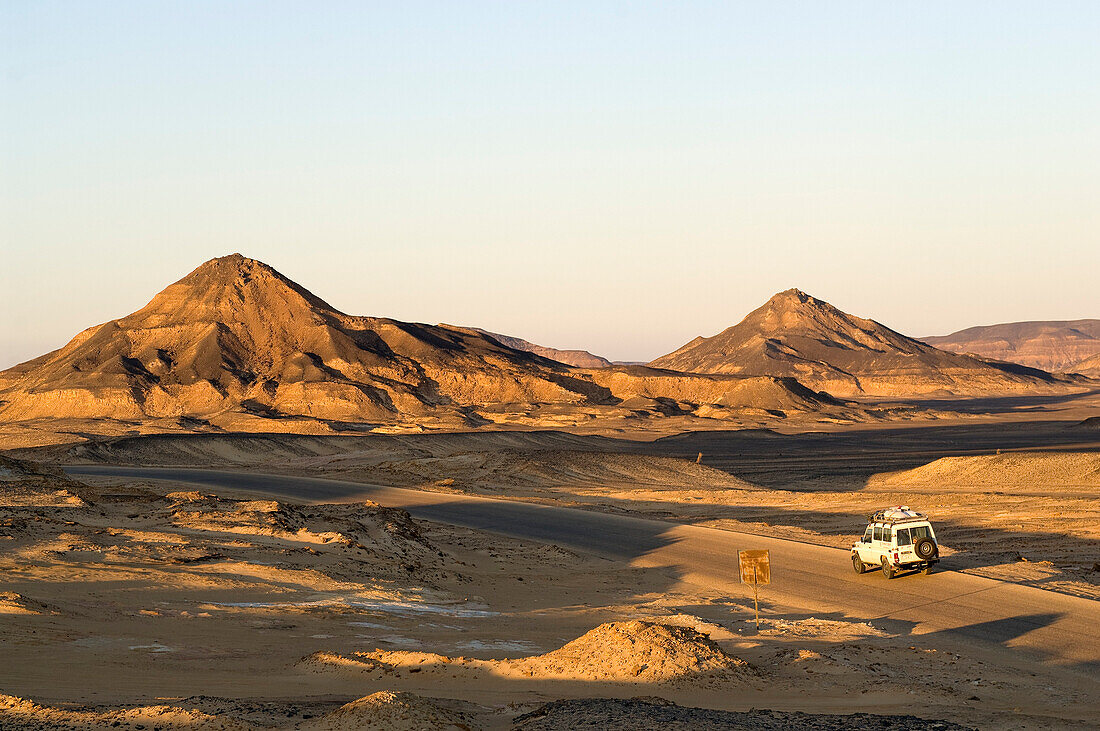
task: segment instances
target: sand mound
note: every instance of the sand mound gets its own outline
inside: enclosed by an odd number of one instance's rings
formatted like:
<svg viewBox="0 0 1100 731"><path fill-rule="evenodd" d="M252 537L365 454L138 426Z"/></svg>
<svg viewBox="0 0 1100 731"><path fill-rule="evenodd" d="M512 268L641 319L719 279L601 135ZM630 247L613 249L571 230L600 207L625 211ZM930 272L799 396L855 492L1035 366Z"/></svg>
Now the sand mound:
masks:
<svg viewBox="0 0 1100 731"><path fill-rule="evenodd" d="M58 478L65 479L64 474L59 468L42 464L32 461L0 455L0 482L6 482L30 479Z"/></svg>
<svg viewBox="0 0 1100 731"><path fill-rule="evenodd" d="M6 482L24 479L29 474L28 467L29 463L19 460L12 459L0 456L0 482Z"/></svg>
<svg viewBox="0 0 1100 731"><path fill-rule="evenodd" d="M48 605L14 592L2 591L0 595L0 614L17 615L34 615L54 613L54 609Z"/></svg>
<svg viewBox="0 0 1100 731"><path fill-rule="evenodd" d="M339 543L352 548L385 554L405 560L414 558L434 563L438 552L424 537L407 511L387 507L368 501L354 507L312 506L308 508L289 505L272 500L257 500L243 501L219 498L195 492L176 493L166 495L171 502L165 512L171 524L196 530L268 536L315 544Z"/></svg>
<svg viewBox="0 0 1100 731"><path fill-rule="evenodd" d="M709 729L756 731L800 731L804 729L827 731L857 729L864 731L922 731L930 729L952 731L966 728L953 723L924 719L911 716L881 716L863 713L847 715L822 715L797 712L762 711L732 712L680 706L659 698L636 698L632 699L579 699L554 701L515 719L513 728L534 731L566 729L593 729L624 728L659 731Z"/></svg>
<svg viewBox="0 0 1100 731"><path fill-rule="evenodd" d="M1100 487L1100 453L1068 452L1061 453L1041 452L1014 452L1005 454L943 458L914 469L873 476L868 482L869 487L925 485L936 486L1040 486L1044 485Z"/></svg>
<svg viewBox="0 0 1100 731"><path fill-rule="evenodd" d="M687 460L660 456L565 450L545 450L531 451L503 449L497 451L474 452L438 457L389 461L364 470L384 472L385 476L405 483L420 484L445 476L454 483L475 488L486 486L532 488L563 485L578 486L639 485L685 488L702 486L725 489L745 489L752 486L723 471Z"/></svg>
<svg viewBox="0 0 1100 731"><path fill-rule="evenodd" d="M484 660L461 657L447 657L432 653L377 650L350 654L316 653L304 659L302 665L316 670L330 668L419 672L426 669L453 668L458 667L504 677L575 681L660 683L693 676L736 673L747 674L753 672L746 662L728 654L708 636L689 626L678 626L649 621L634 620L603 624L557 650L545 654L516 659Z"/></svg>
<svg viewBox="0 0 1100 731"><path fill-rule="evenodd" d="M45 466L34 462L12 458L0 455L0 507L84 507L86 503L79 494L81 486L65 477L59 468Z"/></svg>
<svg viewBox="0 0 1100 731"><path fill-rule="evenodd" d="M1100 431L1100 416L1096 416L1087 418L1069 428L1092 431Z"/></svg>
<svg viewBox="0 0 1100 731"><path fill-rule="evenodd" d="M680 613L673 615L663 615L647 618L647 620L656 623L676 627L686 627L708 637L712 640L720 641L733 639L737 639L738 635L724 627L691 614Z"/></svg>
<svg viewBox="0 0 1100 731"><path fill-rule="evenodd" d="M0 507L84 507L88 504L80 496L69 490L55 485L38 483L33 482L10 483L0 486Z"/></svg>
<svg viewBox="0 0 1100 731"><path fill-rule="evenodd" d="M684 676L726 670L748 670L747 663L728 654L707 636L690 627L676 626L637 620L603 624L559 649L543 655L511 662L515 669L529 675L603 681L636 681L661 682Z"/></svg>
<svg viewBox="0 0 1100 731"><path fill-rule="evenodd" d="M469 715L453 706L459 705L435 700L404 692L381 691L346 704L315 721L302 724L298 728L311 731L355 731L359 729L373 729L379 731L414 729L471 729L476 725Z"/></svg>
<svg viewBox="0 0 1100 731"><path fill-rule="evenodd" d="M254 728L251 724L211 715L195 709L187 709L164 705L140 707L121 710L92 708L76 710L54 708L13 696L0 695L0 729L89 729L116 728L125 729L176 728L199 729L206 731L246 731Z"/></svg>
<svg viewBox="0 0 1100 731"><path fill-rule="evenodd" d="M202 503L211 504L217 501L217 496L197 491L179 491L175 492L170 492L165 495L165 498L179 503Z"/></svg>
<svg viewBox="0 0 1100 731"><path fill-rule="evenodd" d="M0 695L0 729L88 729L114 728L127 729L201 729L205 731L248 731L273 728L299 729L303 731L351 731L361 729L388 731L411 729L471 729L480 727L473 715L485 709L470 703L445 699L431 699L404 692L381 691L348 703L317 718L296 723L277 720L282 715L296 715L277 709L261 710L258 726L244 718L256 714L255 705L202 697L180 701L178 705L163 705L120 708L89 706L82 708L55 708L13 696ZM196 703L208 707L205 711L192 706Z"/></svg>
<svg viewBox="0 0 1100 731"><path fill-rule="evenodd" d="M833 642L861 640L867 638L888 636L886 632L876 628L867 622L839 621L810 617L805 619L791 620L766 618L761 620L760 635L792 638L823 639Z"/></svg>

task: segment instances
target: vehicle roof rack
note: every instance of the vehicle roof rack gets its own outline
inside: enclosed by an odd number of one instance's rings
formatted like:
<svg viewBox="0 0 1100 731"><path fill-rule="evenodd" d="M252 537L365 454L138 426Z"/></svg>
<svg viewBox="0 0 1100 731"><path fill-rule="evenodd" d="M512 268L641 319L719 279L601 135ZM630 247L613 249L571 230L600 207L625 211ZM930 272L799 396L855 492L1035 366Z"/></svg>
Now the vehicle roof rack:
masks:
<svg viewBox="0 0 1100 731"><path fill-rule="evenodd" d="M869 516L869 522L895 523L922 520L927 520L927 516L906 506L895 506L879 510Z"/></svg>

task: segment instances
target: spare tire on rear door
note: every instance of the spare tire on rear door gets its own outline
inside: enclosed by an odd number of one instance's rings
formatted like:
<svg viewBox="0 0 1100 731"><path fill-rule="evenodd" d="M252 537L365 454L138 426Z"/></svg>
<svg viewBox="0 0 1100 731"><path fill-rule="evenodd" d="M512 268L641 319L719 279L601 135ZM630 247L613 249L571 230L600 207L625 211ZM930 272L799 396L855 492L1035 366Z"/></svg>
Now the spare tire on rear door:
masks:
<svg viewBox="0 0 1100 731"><path fill-rule="evenodd" d="M913 550L917 557L922 560L929 560L937 555L938 549L935 542L930 538L926 537L918 538L914 545Z"/></svg>

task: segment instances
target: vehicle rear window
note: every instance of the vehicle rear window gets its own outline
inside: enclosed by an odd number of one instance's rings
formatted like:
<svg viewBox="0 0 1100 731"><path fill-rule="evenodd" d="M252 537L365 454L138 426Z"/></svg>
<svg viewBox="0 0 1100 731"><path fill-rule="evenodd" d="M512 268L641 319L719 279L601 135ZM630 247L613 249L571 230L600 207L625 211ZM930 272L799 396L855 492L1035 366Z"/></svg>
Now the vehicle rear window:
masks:
<svg viewBox="0 0 1100 731"><path fill-rule="evenodd" d="M916 526L911 528L912 540L915 541L921 538L931 538L932 536L928 526Z"/></svg>
<svg viewBox="0 0 1100 731"><path fill-rule="evenodd" d="M909 528L904 528L898 530L897 537L897 544L900 546L912 545L912 540Z"/></svg>

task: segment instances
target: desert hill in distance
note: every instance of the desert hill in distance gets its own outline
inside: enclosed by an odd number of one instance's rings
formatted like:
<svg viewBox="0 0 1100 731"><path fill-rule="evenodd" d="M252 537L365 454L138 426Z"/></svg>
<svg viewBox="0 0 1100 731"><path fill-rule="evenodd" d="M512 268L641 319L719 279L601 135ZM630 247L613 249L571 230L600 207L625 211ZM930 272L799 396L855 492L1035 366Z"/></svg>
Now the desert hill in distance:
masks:
<svg viewBox="0 0 1100 731"><path fill-rule="evenodd" d="M765 374L791 376L810 388L839 396L911 397L945 395L972 396L1032 392L1058 386L1060 380L1045 371L943 351L870 320L850 315L799 290L793 289L778 293L736 325L712 337L698 337L681 348L651 362L650 366L694 373Z"/></svg>
<svg viewBox="0 0 1100 731"><path fill-rule="evenodd" d="M528 352L575 367L584 368L604 368L612 365L611 361L585 350L577 349L560 349L539 345L517 337L504 335L477 328L470 328L487 336L512 349Z"/></svg>
<svg viewBox="0 0 1100 731"><path fill-rule="evenodd" d="M265 264L236 254L209 261L161 292L138 312L82 331L64 347L0 373L0 424L57 423L66 419L92 423L97 433L115 423L115 434L140 428L321 433L344 430L411 429L462 429L487 425L570 426L599 417L634 419L686 414L721 420L753 412L772 418L839 408L840 404L788 378L690 375L640 367L581 369L510 347L477 330L344 314Z"/></svg>
<svg viewBox="0 0 1100 731"><path fill-rule="evenodd" d="M1067 367L1067 371L1087 376L1091 378L1100 378L1100 353L1091 357L1074 363Z"/></svg>
<svg viewBox="0 0 1100 731"><path fill-rule="evenodd" d="M935 347L952 352L972 354L985 358L1012 362L1048 371L1086 373L1089 367L1077 365L1100 354L1100 319L1081 319L1069 321L1031 321L972 327L948 335L920 338L925 342Z"/></svg>

